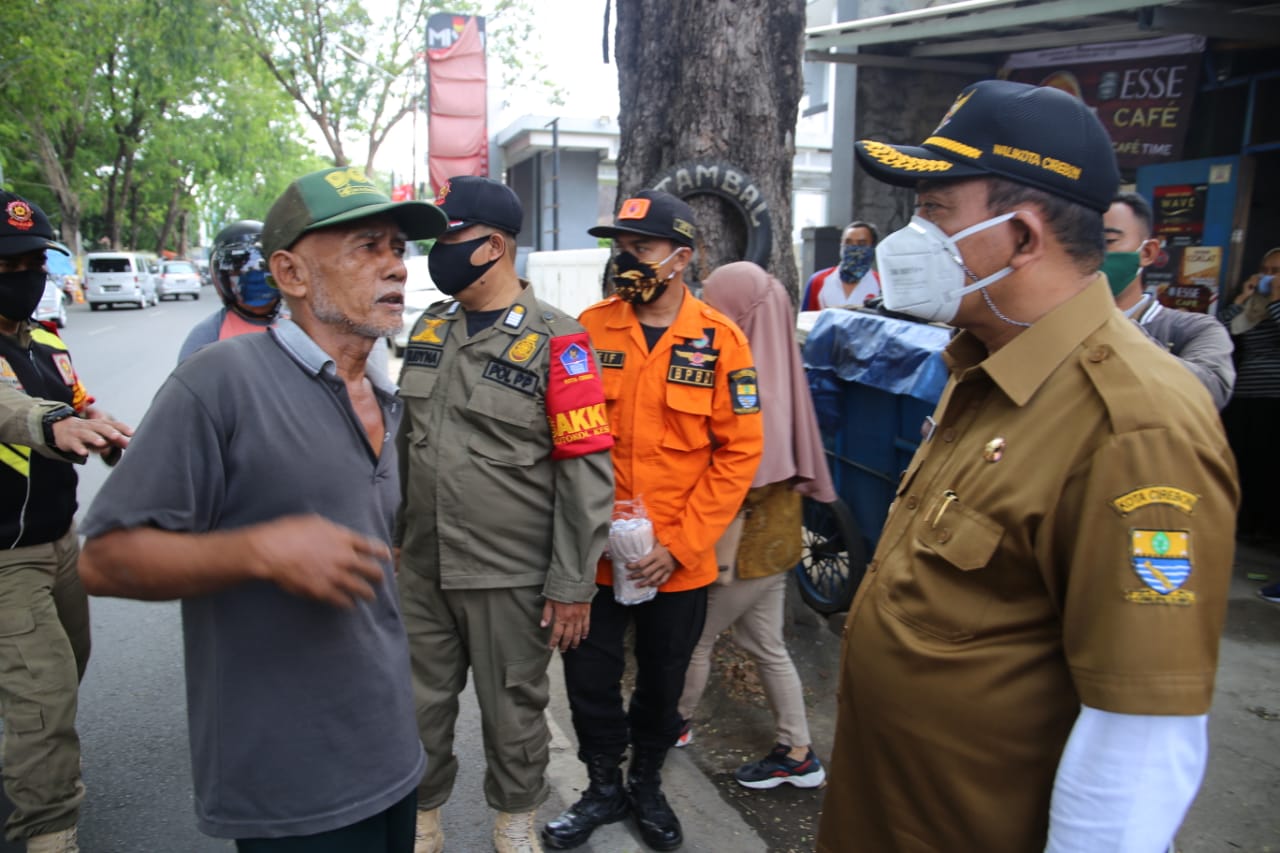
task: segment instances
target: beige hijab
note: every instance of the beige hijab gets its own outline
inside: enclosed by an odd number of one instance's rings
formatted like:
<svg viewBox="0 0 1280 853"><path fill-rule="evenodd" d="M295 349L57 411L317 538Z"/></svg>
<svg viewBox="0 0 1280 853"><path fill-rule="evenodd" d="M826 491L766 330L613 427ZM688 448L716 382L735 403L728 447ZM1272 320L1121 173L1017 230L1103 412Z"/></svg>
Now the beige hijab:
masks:
<svg viewBox="0 0 1280 853"><path fill-rule="evenodd" d="M836 499L799 350L794 337L794 315L788 294L781 284L753 262L737 262L720 267L705 279L703 299L734 321L747 335L758 375L761 412L764 422L764 454L752 485L758 487L782 481L790 482L795 491L825 503Z"/></svg>

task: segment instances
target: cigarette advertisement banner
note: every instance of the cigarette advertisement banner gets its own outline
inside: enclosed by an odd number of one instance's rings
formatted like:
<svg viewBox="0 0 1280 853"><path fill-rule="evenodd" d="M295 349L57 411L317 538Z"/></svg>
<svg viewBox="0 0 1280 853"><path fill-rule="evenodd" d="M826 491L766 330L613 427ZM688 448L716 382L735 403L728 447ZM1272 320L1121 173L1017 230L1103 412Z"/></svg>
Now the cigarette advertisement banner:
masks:
<svg viewBox="0 0 1280 853"><path fill-rule="evenodd" d="M1175 36L1147 41L1123 42L1012 54L1005 63L1004 76L1015 81L1058 88L1076 96L1092 108L1110 135L1120 167L1125 168L1180 160L1197 87L1205 39L1201 36Z"/></svg>

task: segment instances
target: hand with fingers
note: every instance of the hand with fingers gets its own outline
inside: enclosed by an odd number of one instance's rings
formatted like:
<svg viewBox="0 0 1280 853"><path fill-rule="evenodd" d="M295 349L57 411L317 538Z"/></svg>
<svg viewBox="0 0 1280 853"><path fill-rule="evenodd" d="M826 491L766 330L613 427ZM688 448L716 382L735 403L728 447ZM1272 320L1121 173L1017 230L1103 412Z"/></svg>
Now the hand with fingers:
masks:
<svg viewBox="0 0 1280 853"><path fill-rule="evenodd" d="M669 550L659 542L655 544L652 550L647 555L636 561L628 563L629 577L637 582L637 586L648 587L660 587L671 575L675 571L676 563Z"/></svg>
<svg viewBox="0 0 1280 853"><path fill-rule="evenodd" d="M542 628L553 626L548 647L562 651L577 647L588 635L590 619L590 603L568 603L548 599L544 607L540 624Z"/></svg>
<svg viewBox="0 0 1280 853"><path fill-rule="evenodd" d="M253 532L256 561L262 577L275 583L289 593L346 608L354 607L360 600L372 600L375 596L375 587L385 580L383 565L392 558L390 548L383 542L369 538L318 515L285 517L256 527Z"/></svg>
<svg viewBox="0 0 1280 853"><path fill-rule="evenodd" d="M131 427L108 416L97 415L89 418L67 417L53 423L51 428L56 448L60 451L78 456L99 455L106 459L127 447L134 431Z"/></svg>

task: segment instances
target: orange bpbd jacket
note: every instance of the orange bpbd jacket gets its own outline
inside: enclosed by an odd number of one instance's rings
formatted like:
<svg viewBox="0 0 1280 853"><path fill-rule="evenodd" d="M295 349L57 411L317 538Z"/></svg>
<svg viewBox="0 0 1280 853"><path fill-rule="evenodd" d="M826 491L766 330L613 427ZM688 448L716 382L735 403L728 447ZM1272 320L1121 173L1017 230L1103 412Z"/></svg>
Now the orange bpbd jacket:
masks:
<svg viewBox="0 0 1280 853"><path fill-rule="evenodd" d="M753 361L745 335L731 320L686 292L679 314L650 353L631 305L614 297L586 309L579 319L597 351L614 443L613 456L617 499L643 498L658 539L671 553L679 566L659 591L674 592L710 585L718 573L713 547L741 505L760 461L763 447L763 429ZM597 583L612 584L612 565L603 559L597 569Z"/></svg>

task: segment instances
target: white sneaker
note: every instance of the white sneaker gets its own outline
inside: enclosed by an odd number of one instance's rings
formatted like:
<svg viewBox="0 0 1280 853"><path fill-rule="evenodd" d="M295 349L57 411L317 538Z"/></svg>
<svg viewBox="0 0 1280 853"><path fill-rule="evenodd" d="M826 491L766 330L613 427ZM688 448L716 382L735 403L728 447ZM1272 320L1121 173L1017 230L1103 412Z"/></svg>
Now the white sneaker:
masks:
<svg viewBox="0 0 1280 853"><path fill-rule="evenodd" d="M444 837L440 821L440 808L427 810L417 810L416 815L414 853L442 853L444 846Z"/></svg>
<svg viewBox="0 0 1280 853"><path fill-rule="evenodd" d="M76 826L69 828L32 837L27 840L27 853L80 853Z"/></svg>
<svg viewBox="0 0 1280 853"><path fill-rule="evenodd" d="M493 832L493 841L496 853L544 853L534 829L535 811L520 813L511 813L499 812L495 821Z"/></svg>

